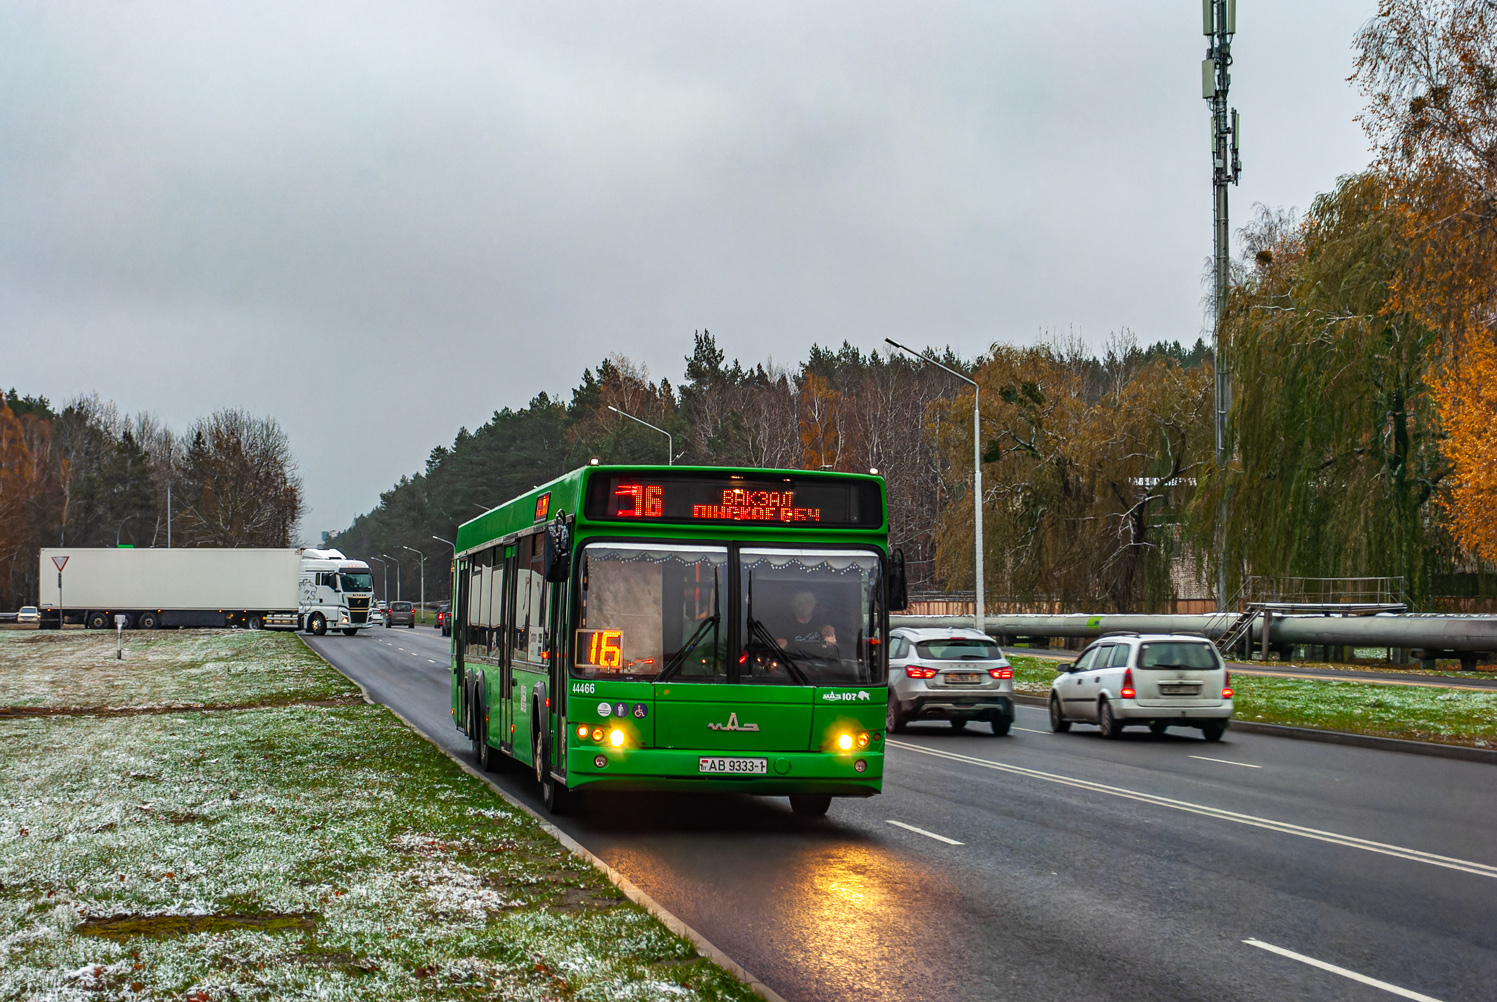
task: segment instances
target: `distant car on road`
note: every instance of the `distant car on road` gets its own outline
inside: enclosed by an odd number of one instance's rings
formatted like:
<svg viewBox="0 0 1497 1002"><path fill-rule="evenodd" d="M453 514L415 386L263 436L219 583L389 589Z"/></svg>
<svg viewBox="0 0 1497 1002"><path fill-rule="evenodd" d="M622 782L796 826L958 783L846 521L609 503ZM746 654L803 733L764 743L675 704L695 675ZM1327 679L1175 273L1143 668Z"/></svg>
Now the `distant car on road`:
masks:
<svg viewBox="0 0 1497 1002"><path fill-rule="evenodd" d="M1060 665L1048 699L1052 731L1067 732L1073 721L1097 724L1105 738L1117 738L1128 725L1146 725L1158 736L1172 726L1198 728L1207 741L1221 740L1233 711L1231 678L1214 644L1198 636L1166 634L1108 635L1088 646L1074 663Z"/></svg>
<svg viewBox="0 0 1497 1002"><path fill-rule="evenodd" d="M451 636L451 619L450 604L445 602L438 605L436 613L436 618L435 627L441 631L441 635L446 636Z"/></svg>
<svg viewBox="0 0 1497 1002"><path fill-rule="evenodd" d="M16 618L17 623L40 623L41 616L37 606L24 606L17 611Z"/></svg>
<svg viewBox="0 0 1497 1002"><path fill-rule="evenodd" d="M1008 735L1014 719L1011 667L992 638L971 629L897 628L890 632L889 665L889 702L886 724L888 732L903 732L909 722L924 720L946 720L954 730L963 730L971 720L987 720L994 735Z"/></svg>
<svg viewBox="0 0 1497 1002"><path fill-rule="evenodd" d="M385 627L404 626L408 628L414 628L415 624L414 604L406 601L397 601L389 604L385 619Z"/></svg>

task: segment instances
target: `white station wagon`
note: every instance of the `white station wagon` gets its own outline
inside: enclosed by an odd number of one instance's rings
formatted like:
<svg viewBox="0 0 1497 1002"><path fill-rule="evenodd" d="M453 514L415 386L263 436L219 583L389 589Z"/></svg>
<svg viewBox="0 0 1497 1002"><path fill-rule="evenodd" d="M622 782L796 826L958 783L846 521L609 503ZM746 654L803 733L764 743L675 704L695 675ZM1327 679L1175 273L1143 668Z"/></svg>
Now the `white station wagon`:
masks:
<svg viewBox="0 0 1497 1002"><path fill-rule="evenodd" d="M1146 725L1157 735L1171 726L1197 727L1208 742L1221 739L1233 711L1230 676L1215 646L1197 635L1107 635L1089 646L1074 663L1060 666L1048 700L1052 731L1066 732L1074 720L1097 724L1106 738L1117 738L1128 725Z"/></svg>

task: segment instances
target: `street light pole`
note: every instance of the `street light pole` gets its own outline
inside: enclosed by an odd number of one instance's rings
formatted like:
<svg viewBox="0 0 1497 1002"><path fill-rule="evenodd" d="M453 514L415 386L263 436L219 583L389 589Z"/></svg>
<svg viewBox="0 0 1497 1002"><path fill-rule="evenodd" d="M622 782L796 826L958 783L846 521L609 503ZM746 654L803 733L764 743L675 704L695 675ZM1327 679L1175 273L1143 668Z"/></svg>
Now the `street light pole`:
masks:
<svg viewBox="0 0 1497 1002"><path fill-rule="evenodd" d="M119 548L123 525L129 521L134 519L138 516L132 514L128 516L120 522L117 528L117 532L116 547Z"/></svg>
<svg viewBox="0 0 1497 1002"><path fill-rule="evenodd" d="M455 571L455 550L456 546L455 542L433 534L432 538L446 544L452 549L453 553L449 570L449 584L451 591L449 605L449 610L451 607L451 603L455 601L457 592L452 576Z"/></svg>
<svg viewBox="0 0 1497 1002"><path fill-rule="evenodd" d="M420 568L420 605L423 616L425 611L424 592L424 553L411 547L402 545L402 548L406 549L411 552L416 552L421 559Z"/></svg>
<svg viewBox="0 0 1497 1002"><path fill-rule="evenodd" d="M397 564L397 601L401 600L401 588L402 566L399 559L387 554L380 555L394 562Z"/></svg>
<svg viewBox="0 0 1497 1002"><path fill-rule="evenodd" d="M612 405L607 405L609 409L620 415L656 431L666 436L668 441L668 465L673 465L674 452L673 447L673 438L670 433L661 428L643 420Z"/></svg>
<svg viewBox="0 0 1497 1002"><path fill-rule="evenodd" d="M368 559L381 563L382 569L382 588L381 595L383 600L388 604L388 582L387 565L385 561L378 557L371 557Z"/></svg>
<svg viewBox="0 0 1497 1002"><path fill-rule="evenodd" d="M980 632L985 632L985 580L982 502L983 495L981 463L980 400L980 386L975 380L907 346L886 338L887 343L939 368L972 386L974 390L974 455L973 482L975 578L974 628Z"/></svg>

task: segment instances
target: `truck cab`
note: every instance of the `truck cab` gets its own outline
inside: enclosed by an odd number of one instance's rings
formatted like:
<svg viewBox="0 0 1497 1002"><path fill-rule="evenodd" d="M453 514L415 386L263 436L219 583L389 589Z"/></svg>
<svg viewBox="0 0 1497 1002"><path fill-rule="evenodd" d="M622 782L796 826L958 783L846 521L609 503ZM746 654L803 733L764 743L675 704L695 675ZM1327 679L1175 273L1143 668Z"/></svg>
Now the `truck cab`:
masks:
<svg viewBox="0 0 1497 1002"><path fill-rule="evenodd" d="M300 577L298 621L301 628L316 635L323 635L330 629L339 629L350 637L369 626L373 599L372 573L367 563L347 558L341 551L334 549L308 549L303 551Z"/></svg>

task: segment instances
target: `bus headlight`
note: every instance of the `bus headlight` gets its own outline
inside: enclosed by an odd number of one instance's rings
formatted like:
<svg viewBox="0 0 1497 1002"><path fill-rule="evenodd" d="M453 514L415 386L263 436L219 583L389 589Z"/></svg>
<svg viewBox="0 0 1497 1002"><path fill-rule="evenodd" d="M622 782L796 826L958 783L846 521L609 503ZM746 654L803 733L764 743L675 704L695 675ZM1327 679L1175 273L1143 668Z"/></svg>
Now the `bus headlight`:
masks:
<svg viewBox="0 0 1497 1002"><path fill-rule="evenodd" d="M837 743L838 747L844 751L850 751L855 743L852 734L844 733L838 736Z"/></svg>
<svg viewBox="0 0 1497 1002"><path fill-rule="evenodd" d="M625 734L621 729L615 728L609 732L608 739L611 745L616 748L620 748L624 745L626 738Z"/></svg>

